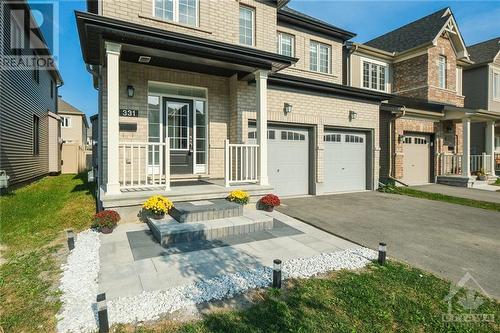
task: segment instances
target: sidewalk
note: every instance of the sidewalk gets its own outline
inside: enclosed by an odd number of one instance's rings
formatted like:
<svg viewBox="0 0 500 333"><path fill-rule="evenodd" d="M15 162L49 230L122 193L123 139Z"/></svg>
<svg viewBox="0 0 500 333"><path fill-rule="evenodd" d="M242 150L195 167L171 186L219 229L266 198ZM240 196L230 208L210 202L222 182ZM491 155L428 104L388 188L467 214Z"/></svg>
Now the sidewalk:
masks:
<svg viewBox="0 0 500 333"><path fill-rule="evenodd" d="M484 190L470 188L458 187L436 184L428 184L430 185L413 186L409 187L414 189L426 192L437 193L457 197L495 203L500 203L500 192L496 192ZM500 190L500 185L497 189Z"/></svg>

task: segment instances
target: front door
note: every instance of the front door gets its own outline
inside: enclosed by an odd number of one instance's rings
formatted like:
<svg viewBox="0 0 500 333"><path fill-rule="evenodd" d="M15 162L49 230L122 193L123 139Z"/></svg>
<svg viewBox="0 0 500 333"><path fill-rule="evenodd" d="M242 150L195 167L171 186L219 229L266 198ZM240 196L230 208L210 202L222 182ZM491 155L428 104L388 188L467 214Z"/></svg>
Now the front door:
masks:
<svg viewBox="0 0 500 333"><path fill-rule="evenodd" d="M171 174L193 174L193 101L187 100L168 98L163 98L164 124L167 130L165 131L170 139L170 170Z"/></svg>

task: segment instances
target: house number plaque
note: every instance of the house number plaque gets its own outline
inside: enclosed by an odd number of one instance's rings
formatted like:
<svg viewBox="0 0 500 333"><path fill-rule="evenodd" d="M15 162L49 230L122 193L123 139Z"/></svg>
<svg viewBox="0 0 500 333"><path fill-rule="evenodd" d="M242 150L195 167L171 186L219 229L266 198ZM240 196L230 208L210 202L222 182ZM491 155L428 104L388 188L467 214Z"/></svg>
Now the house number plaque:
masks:
<svg viewBox="0 0 500 333"><path fill-rule="evenodd" d="M125 117L138 117L138 114L139 110L135 109L120 109L120 116Z"/></svg>

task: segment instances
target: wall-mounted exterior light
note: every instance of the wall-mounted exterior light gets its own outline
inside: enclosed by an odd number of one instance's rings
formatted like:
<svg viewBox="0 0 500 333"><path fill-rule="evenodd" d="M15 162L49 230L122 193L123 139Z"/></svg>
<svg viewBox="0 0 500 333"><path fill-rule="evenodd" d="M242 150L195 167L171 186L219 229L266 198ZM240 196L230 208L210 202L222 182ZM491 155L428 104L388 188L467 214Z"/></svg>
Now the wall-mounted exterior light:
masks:
<svg viewBox="0 0 500 333"><path fill-rule="evenodd" d="M287 103L286 104L285 102L284 107L285 114L291 113L292 112L292 108L293 108L291 104Z"/></svg>
<svg viewBox="0 0 500 333"><path fill-rule="evenodd" d="M127 88L127 96L130 98L134 97L134 94L135 90L133 86L132 85L128 85Z"/></svg>
<svg viewBox="0 0 500 333"><path fill-rule="evenodd" d="M399 134L398 139L399 139L399 143L403 143L405 140L406 136L402 134Z"/></svg>
<svg viewBox="0 0 500 333"><path fill-rule="evenodd" d="M355 119L357 119L358 115L357 113L353 111L349 111L349 120L351 121Z"/></svg>

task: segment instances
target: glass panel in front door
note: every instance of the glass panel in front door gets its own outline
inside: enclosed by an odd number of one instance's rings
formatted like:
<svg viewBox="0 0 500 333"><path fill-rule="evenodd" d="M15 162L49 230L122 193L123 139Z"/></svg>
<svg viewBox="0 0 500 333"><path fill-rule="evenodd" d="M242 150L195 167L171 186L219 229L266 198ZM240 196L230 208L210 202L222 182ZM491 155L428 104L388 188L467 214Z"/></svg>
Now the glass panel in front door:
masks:
<svg viewBox="0 0 500 333"><path fill-rule="evenodd" d="M168 128L168 136L170 139L170 148L174 150L187 150L189 143L189 119L190 107L189 103L172 101L167 101L167 110L168 118L167 122Z"/></svg>

